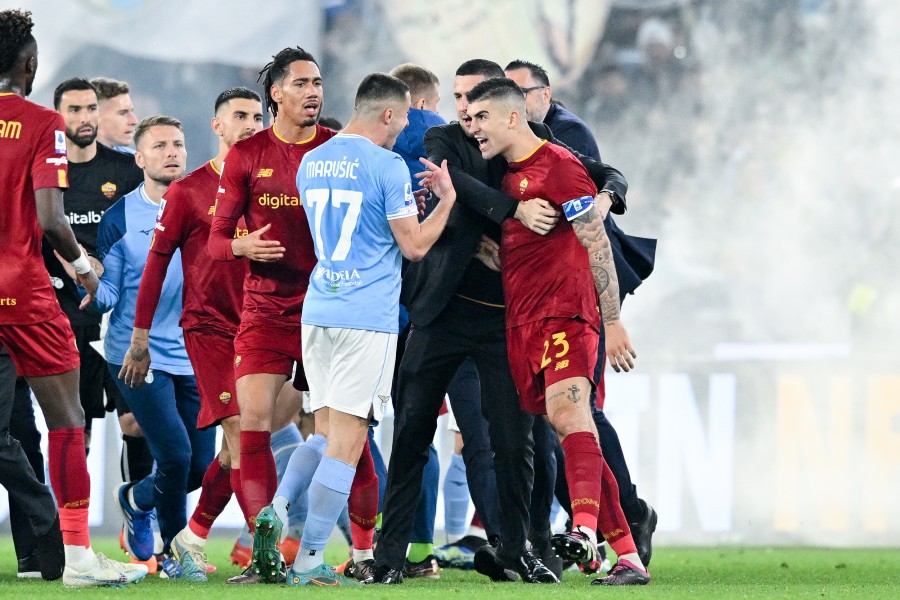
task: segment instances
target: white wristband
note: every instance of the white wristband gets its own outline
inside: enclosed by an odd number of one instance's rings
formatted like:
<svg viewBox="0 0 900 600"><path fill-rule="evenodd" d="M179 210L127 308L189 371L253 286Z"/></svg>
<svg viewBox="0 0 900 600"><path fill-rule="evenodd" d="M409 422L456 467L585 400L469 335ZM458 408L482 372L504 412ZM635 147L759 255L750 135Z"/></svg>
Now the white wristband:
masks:
<svg viewBox="0 0 900 600"><path fill-rule="evenodd" d="M82 275L92 271L91 265L86 255L82 249L80 257L73 261L69 263L78 275Z"/></svg>

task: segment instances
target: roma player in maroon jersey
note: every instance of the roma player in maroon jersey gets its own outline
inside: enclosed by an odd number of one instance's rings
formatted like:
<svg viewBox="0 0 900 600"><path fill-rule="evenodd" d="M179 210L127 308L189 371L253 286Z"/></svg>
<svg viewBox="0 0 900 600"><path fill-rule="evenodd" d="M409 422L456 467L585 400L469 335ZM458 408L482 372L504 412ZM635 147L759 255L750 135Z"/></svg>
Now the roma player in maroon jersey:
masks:
<svg viewBox="0 0 900 600"><path fill-rule="evenodd" d="M204 477L200 500L187 526L172 542L172 550L190 580L206 580L205 542L213 522L226 506L232 495L232 473L239 476L239 409L233 377L223 374L223 365L231 365L234 354L233 340L239 325L246 263L234 261L213 266L206 248L223 161L230 147L239 140L248 138L263 128L262 104L259 95L245 87L224 91L216 100L212 128L220 138L218 155L169 187L164 196L165 205L159 218L139 290L131 347L123 365L123 376L127 385L140 385L149 369L149 331L159 300L168 266L175 252L180 248L185 282L183 288L183 310L180 324L184 331L185 344L195 372L201 404L197 427L203 430L221 423L224 433L224 443L217 460L212 461ZM248 234L242 218L233 233L235 237ZM143 360L134 360L131 356L143 356Z"/></svg>
<svg viewBox="0 0 900 600"><path fill-rule="evenodd" d="M254 136L235 143L226 157L208 243L209 253L214 260L231 261L245 256L250 262L244 289L244 301L241 324L234 342L234 359L237 394L241 402L240 443L241 484L246 514L257 515L272 499L277 485L275 464L270 445L275 399L297 363L299 381L302 377L300 316L310 274L316 262L309 226L296 188L295 177L304 154L334 136L335 132L316 124L323 100L322 79L314 56L299 48L285 48L263 69L266 103L274 116L274 125ZM249 235L235 239L234 232L240 218L245 217ZM307 389L302 380L297 385Z"/></svg>
<svg viewBox="0 0 900 600"><path fill-rule="evenodd" d="M537 138L526 123L524 95L512 79L496 78L481 82L468 93L472 132L485 159L501 154L510 164L502 184L503 192L524 202L543 197L558 207L567 218L545 236L538 236L513 219L504 222L500 252L504 290L507 302L506 326L511 369L523 409L536 414L545 414L562 441L573 512L572 532L553 537L557 551L590 569L596 561L596 533L598 527L620 558L608 576L594 582L608 585L647 584L650 578L637 553L621 507L616 482L601 453L589 403L599 338L601 312L606 329L606 348L614 369L630 369L636 356L619 318L619 295L611 248L598 210L593 203L598 190L579 161L568 151Z"/></svg>
<svg viewBox="0 0 900 600"><path fill-rule="evenodd" d="M72 265L78 280L92 296L98 288L98 279L82 249L78 245L63 210L63 189L68 187L64 120L60 114L24 100L31 90L37 67L37 45L32 33L33 24L28 11L0 10L0 188L4 189L0 208L0 249L4 256L4 266L0 271L0 343L7 348L20 375L25 376L40 405L48 427L50 480L56 496L65 554L63 581L68 587L119 586L142 579L148 573L145 565L127 565L110 560L91 549L88 525L90 482L84 449L84 413L79 400L79 357L69 320L62 314L41 255L42 232L61 256ZM55 550L56 556L45 554L42 568L61 567L63 557ZM40 546L54 543L37 531Z"/></svg>

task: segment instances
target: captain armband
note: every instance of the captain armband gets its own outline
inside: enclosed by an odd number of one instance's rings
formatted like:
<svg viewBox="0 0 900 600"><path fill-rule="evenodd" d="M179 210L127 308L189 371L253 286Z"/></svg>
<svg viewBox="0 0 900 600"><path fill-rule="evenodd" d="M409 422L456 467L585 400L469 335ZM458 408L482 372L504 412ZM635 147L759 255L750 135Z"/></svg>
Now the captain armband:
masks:
<svg viewBox="0 0 900 600"><path fill-rule="evenodd" d="M567 220L572 221L589 211L594 205L594 196L585 196L573 199L562 204L563 209Z"/></svg>

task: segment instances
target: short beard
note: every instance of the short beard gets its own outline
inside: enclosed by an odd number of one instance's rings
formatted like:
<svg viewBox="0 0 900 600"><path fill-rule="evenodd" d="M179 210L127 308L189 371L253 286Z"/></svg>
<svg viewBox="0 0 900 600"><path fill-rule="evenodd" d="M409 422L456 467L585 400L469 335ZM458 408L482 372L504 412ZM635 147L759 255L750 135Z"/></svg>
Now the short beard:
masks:
<svg viewBox="0 0 900 600"><path fill-rule="evenodd" d="M304 127L308 127L316 125L318 121L319 115L315 116L317 117L304 119L300 124L300 126Z"/></svg>
<svg viewBox="0 0 900 600"><path fill-rule="evenodd" d="M93 133L85 136L73 135L66 131L66 138L80 148L85 148L93 144L97 137L97 129L94 129Z"/></svg>
<svg viewBox="0 0 900 600"><path fill-rule="evenodd" d="M151 180L158 184L167 186L183 176L183 172L182 174L170 176L169 175L155 176L148 176Z"/></svg>

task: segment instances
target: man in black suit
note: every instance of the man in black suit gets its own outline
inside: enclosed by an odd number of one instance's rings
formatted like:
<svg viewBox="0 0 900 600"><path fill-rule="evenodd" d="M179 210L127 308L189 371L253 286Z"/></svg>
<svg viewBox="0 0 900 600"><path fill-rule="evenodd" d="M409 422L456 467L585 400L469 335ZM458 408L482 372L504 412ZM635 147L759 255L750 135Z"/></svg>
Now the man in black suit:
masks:
<svg viewBox="0 0 900 600"><path fill-rule="evenodd" d="M404 274L401 300L409 310L412 327L400 366L395 415L394 448L389 467L382 529L376 557L375 583L399 583L415 509L421 490L421 475L436 428L436 418L449 381L464 358L472 357L481 375L482 409L488 421L500 504L500 547L476 554L476 569L497 581L508 580L511 570L527 582L552 583L559 579L525 549L533 471L532 417L521 410L509 368L506 345L504 301L500 273L486 266L490 259L479 252L482 236L500 240L500 226L506 218L517 218L535 232L547 233L559 217L542 199L522 204L498 191L508 163L500 157L485 161L468 129L466 93L485 78L506 76L499 64L478 59L465 62L457 69L454 88L459 121L429 129L424 140L430 159L447 160L458 199L442 236L422 261L410 265ZM601 191L598 203L616 212L624 212L627 183L616 169L580 156ZM554 141L549 129L542 124L530 123L537 136Z"/></svg>

